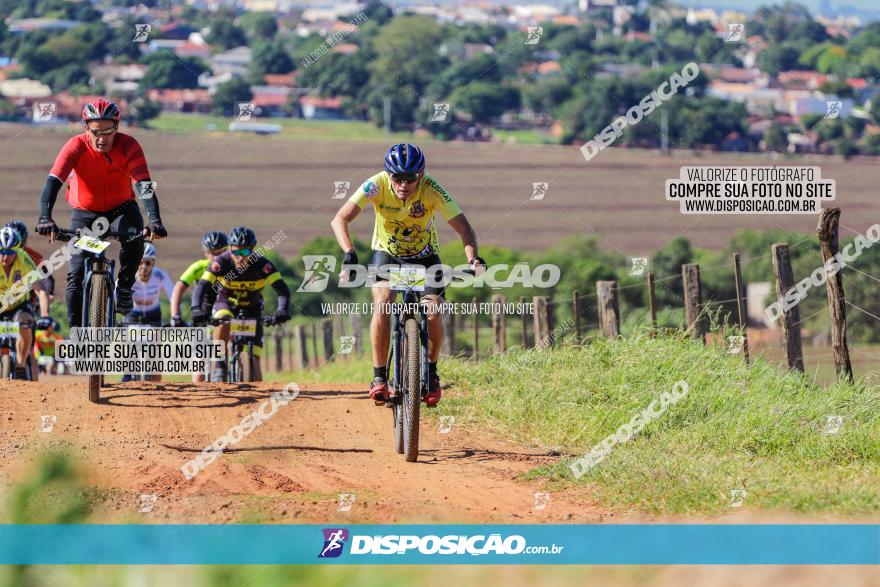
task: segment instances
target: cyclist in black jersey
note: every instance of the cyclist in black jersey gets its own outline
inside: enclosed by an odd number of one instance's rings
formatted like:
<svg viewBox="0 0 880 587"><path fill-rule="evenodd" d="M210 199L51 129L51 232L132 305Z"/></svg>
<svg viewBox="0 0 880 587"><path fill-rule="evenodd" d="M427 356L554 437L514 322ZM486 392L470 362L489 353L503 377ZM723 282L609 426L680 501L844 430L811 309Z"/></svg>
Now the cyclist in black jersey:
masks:
<svg viewBox="0 0 880 587"><path fill-rule="evenodd" d="M257 320L257 330L254 342L254 353L257 358L261 356L263 332L262 314L263 302L262 290L269 284L278 295L277 308L272 317L272 323L283 323L290 319L289 307L290 291L274 264L254 249L257 242L255 233L247 227L236 227L229 234L229 250L214 259L200 278L193 291L191 312L194 325L205 325L211 316L216 319L233 318L243 309L247 318ZM228 342L230 335L230 324L222 323L214 328L213 339ZM222 381L225 379L227 365L222 361L216 365L211 379ZM255 361L255 381L261 381L260 361Z"/></svg>

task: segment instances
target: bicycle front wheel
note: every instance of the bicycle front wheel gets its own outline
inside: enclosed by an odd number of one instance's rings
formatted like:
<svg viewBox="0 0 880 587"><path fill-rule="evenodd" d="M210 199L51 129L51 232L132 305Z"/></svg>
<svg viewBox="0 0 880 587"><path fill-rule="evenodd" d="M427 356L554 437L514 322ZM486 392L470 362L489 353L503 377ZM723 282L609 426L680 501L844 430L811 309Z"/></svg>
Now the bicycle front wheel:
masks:
<svg viewBox="0 0 880 587"><path fill-rule="evenodd" d="M404 394L402 407L403 417L404 447L405 461L414 462L418 459L420 406L421 400L420 380L421 344L418 325L416 319L410 318L405 321L405 335L402 356L405 380L401 390Z"/></svg>
<svg viewBox="0 0 880 587"><path fill-rule="evenodd" d="M107 276L103 274L93 274L90 279L89 290L88 326L94 328L100 328L106 326L106 313L109 294L109 284ZM95 403L99 402L100 396L100 390L103 378L101 374L88 375L88 385L89 401Z"/></svg>

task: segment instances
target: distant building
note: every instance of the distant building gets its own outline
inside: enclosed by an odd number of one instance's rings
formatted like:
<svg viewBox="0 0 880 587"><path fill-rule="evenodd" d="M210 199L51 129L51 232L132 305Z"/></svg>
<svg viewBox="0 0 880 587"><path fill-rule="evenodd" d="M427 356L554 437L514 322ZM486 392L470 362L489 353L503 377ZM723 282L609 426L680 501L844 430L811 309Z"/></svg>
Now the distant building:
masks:
<svg viewBox="0 0 880 587"><path fill-rule="evenodd" d="M210 111L211 107L211 99L207 90L203 89L150 89L147 96L152 100L158 102L161 106L163 111L186 113L206 113Z"/></svg>
<svg viewBox="0 0 880 587"><path fill-rule="evenodd" d="M102 65L95 67L92 71L92 76L95 81L104 85L106 93L110 95L128 95L136 93L138 90L140 80L144 77L147 67L139 64L129 64L125 65Z"/></svg>
<svg viewBox="0 0 880 587"><path fill-rule="evenodd" d="M212 70L215 74L219 74L227 72L236 75L243 76L248 73L248 69L252 59L252 50L246 46L239 46L224 52L214 55L210 60Z"/></svg>
<svg viewBox="0 0 880 587"><path fill-rule="evenodd" d="M324 98L309 96L304 96L299 99L299 104L302 111L303 118L319 120L340 120L346 118L341 108L342 101L341 97Z"/></svg>
<svg viewBox="0 0 880 587"><path fill-rule="evenodd" d="M17 34L25 34L39 30L56 30L63 31L84 24L79 21L49 18L28 18L13 20L8 23L8 29L10 33Z"/></svg>
<svg viewBox="0 0 880 587"><path fill-rule="evenodd" d="M258 116L288 116L290 112L290 97L293 89L287 86L255 85L250 88L253 97L252 98Z"/></svg>
<svg viewBox="0 0 880 587"><path fill-rule="evenodd" d="M52 91L49 86L37 80L26 78L16 78L0 82L0 94L8 98L21 98L25 99L34 98L45 98L52 95Z"/></svg>

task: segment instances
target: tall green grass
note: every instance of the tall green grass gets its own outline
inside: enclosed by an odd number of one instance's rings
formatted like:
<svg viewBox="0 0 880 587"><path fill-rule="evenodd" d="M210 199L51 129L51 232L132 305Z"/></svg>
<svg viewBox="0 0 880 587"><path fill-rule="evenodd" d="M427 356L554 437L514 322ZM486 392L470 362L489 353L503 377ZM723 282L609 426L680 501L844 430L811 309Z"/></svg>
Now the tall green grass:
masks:
<svg viewBox="0 0 880 587"><path fill-rule="evenodd" d="M460 392L444 397L441 412L456 416L458 422L491 430L498 434L539 447L552 448L564 455L556 464L533 470L528 477L547 479L558 488L573 484L588 486L603 503L612 508L658 513L720 513L728 508L732 489L744 489L747 493L743 506L782 511L852 513L880 512L880 389L863 381L819 387L806 375L790 373L760 359L747 368L741 356L679 336L651 338L643 331L629 338L595 341L584 347L566 347L542 351L516 351L478 363L450 362L445 365L446 380ZM626 443L618 444L604 461L576 481L568 465L615 431L681 379L688 383L689 394ZM844 416L844 425L837 434L824 434L828 416Z"/></svg>

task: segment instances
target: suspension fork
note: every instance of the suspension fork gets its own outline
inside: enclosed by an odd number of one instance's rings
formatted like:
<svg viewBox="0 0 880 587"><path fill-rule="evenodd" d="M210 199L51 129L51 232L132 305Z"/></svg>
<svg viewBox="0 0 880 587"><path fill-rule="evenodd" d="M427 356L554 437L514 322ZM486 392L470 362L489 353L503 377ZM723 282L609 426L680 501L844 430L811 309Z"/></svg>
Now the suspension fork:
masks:
<svg viewBox="0 0 880 587"><path fill-rule="evenodd" d="M399 331L400 327L400 316L396 313L392 312L391 318L392 352L393 361L392 368L394 369L393 376L396 388L400 388L402 380L401 376L402 362L400 355L401 347L401 339Z"/></svg>
<svg viewBox="0 0 880 587"><path fill-rule="evenodd" d="M422 396L426 395L430 389L429 366L429 340L428 319L427 314L420 305L418 318L420 327L420 333L421 347L420 351L421 357L421 370L420 374L421 384L421 392Z"/></svg>

